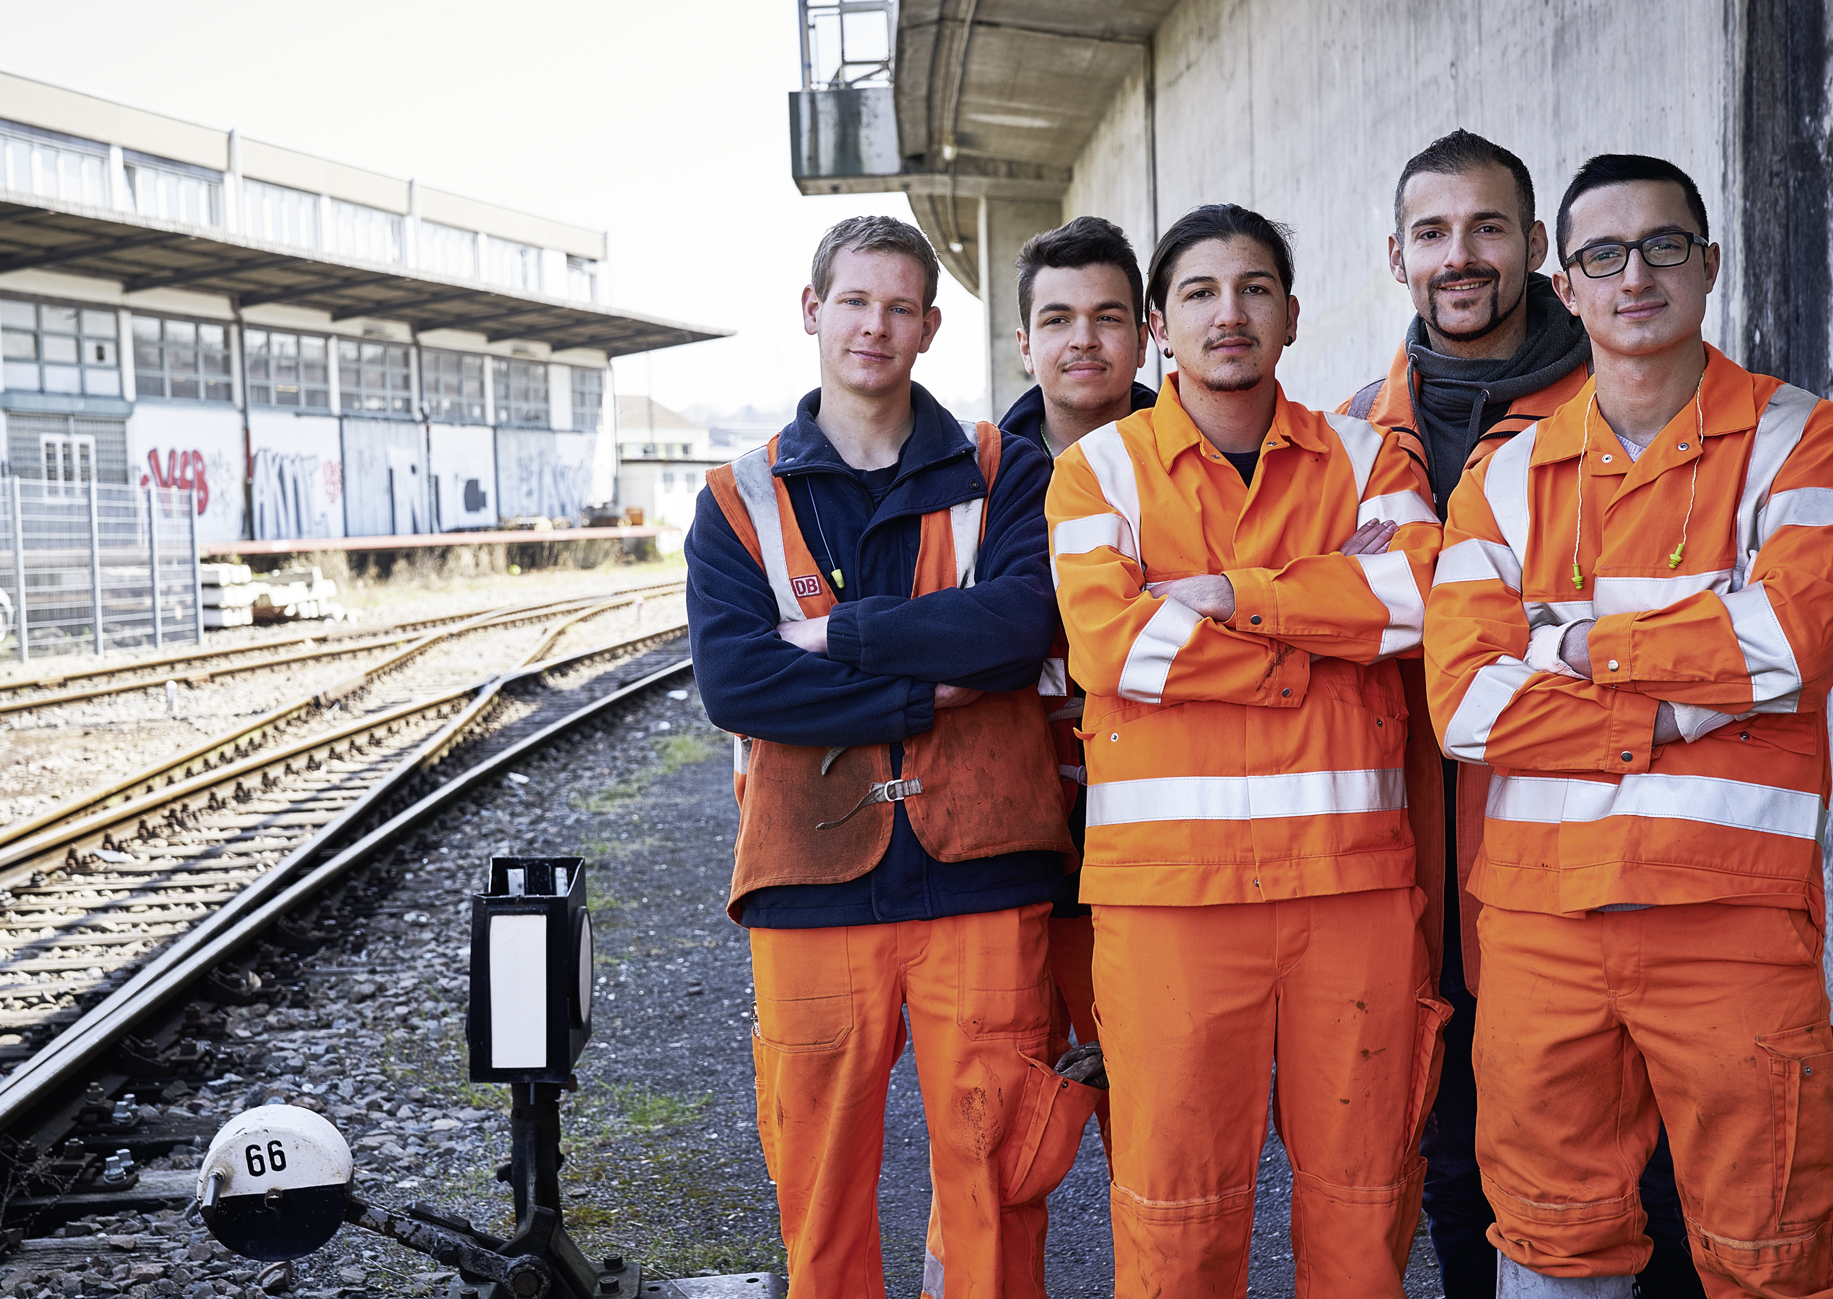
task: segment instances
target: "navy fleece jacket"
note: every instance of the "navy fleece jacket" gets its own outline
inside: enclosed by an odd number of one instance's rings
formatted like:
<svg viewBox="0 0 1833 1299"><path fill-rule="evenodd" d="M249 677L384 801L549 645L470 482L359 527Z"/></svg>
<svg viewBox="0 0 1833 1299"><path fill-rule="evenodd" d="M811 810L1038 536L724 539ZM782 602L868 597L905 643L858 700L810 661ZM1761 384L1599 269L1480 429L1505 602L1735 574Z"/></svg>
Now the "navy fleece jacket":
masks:
<svg viewBox="0 0 1833 1299"><path fill-rule="evenodd" d="M999 426L1005 433L1023 437L1048 455L1049 450L1043 430L1045 410L1041 387L1035 384L1020 396L999 420ZM1136 381L1132 384L1130 393L1133 412L1156 405L1157 393L1149 387Z"/></svg>
<svg viewBox="0 0 1833 1299"><path fill-rule="evenodd" d="M955 419L920 386L913 385L914 428L903 449L892 485L876 506L864 475L846 465L815 423L821 393L808 394L780 436L775 474L786 482L798 525L838 602L829 616L827 656L806 653L776 635L777 607L764 574L734 533L710 491L702 490L685 549L689 568L687 602L697 682L710 719L726 731L806 747L890 743L894 771L901 770L902 739L931 729L937 682L999 692L1035 685L1057 627L1042 505L1051 466L1024 440L1003 436L1000 467L985 509L985 530L973 586L911 598L922 515L987 495L973 451ZM885 858L868 874L843 884L783 886L758 890L745 902L743 924L769 928L830 927L982 913L1051 899L1061 876L1061 855L1048 852L1016 853L961 863L937 863L918 843L902 804L893 804L894 830ZM830 574L837 567L845 579L837 588Z"/></svg>

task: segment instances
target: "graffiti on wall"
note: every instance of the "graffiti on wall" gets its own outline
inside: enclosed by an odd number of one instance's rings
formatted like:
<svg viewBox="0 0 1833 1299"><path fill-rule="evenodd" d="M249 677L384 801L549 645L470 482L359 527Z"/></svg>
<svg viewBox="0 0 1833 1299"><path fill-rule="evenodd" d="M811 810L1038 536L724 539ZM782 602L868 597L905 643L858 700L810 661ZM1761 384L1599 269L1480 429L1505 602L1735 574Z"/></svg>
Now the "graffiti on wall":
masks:
<svg viewBox="0 0 1833 1299"><path fill-rule="evenodd" d="M159 449L149 450L147 457L150 472L141 474L140 487L156 484L163 489L196 490L196 511L200 516L206 512L211 497L204 453L197 450L165 451L163 468Z"/></svg>
<svg viewBox="0 0 1833 1299"><path fill-rule="evenodd" d="M335 462L321 462L319 455L288 455L264 448L256 452L251 496L254 513L254 536L258 541L332 536L330 522L329 482Z"/></svg>

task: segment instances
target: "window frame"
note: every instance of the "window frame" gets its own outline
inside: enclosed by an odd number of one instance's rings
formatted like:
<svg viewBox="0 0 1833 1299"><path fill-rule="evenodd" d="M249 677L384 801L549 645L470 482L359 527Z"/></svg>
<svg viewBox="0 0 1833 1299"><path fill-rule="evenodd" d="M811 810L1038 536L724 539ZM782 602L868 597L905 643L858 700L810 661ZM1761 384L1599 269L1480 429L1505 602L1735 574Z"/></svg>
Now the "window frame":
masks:
<svg viewBox="0 0 1833 1299"><path fill-rule="evenodd" d="M578 366L571 366L570 380L572 423L573 432L600 433L604 427L605 372L603 368ZM596 394L596 406L588 423L585 416L588 407L584 398L592 394L582 391L582 387L590 389ZM587 383L582 384L582 379L596 381Z"/></svg>
<svg viewBox="0 0 1833 1299"><path fill-rule="evenodd" d="M338 368L338 415L351 417L410 420L415 418L412 349L410 344L383 338L366 337L362 338L337 337L336 364ZM363 355L363 348L375 348L381 351L380 369L386 378L380 389L361 382L365 370L374 366L374 361ZM398 372L405 381L399 390L385 380ZM389 354L399 352L400 364L395 365ZM373 399L381 401L380 405L367 404ZM351 350L355 355L347 358L346 352ZM356 377L354 381L349 377L353 371Z"/></svg>
<svg viewBox="0 0 1833 1299"><path fill-rule="evenodd" d="M243 358L249 407L332 415L330 372L333 350L329 336L302 331L245 326L242 332ZM291 338L296 346L293 358L295 373L292 388L299 399L291 404L279 400L283 380L271 369L277 357L268 350L275 338ZM321 381L309 381L306 376L307 359L305 345L309 342L320 344L324 350L320 363L325 371ZM322 392L322 403L309 401L308 394Z"/></svg>
<svg viewBox="0 0 1833 1299"><path fill-rule="evenodd" d="M30 331L34 355L30 359L9 354L25 329L0 317L0 384L10 390L70 398L87 397L122 399L125 394L118 310L93 304L51 300L8 293L0 301L31 308L34 323ZM74 362L47 357L46 336L76 339ZM77 370L75 390L55 389L46 384L46 367ZM47 310L70 311L76 320L74 332L46 328L45 316ZM93 312L111 323L114 331L110 336L88 331L86 316ZM18 381L15 367L34 366L37 372L36 386L28 386ZM113 348L113 361L92 358L92 346ZM90 374L113 376L111 380L99 380L92 390Z"/></svg>
<svg viewBox="0 0 1833 1299"><path fill-rule="evenodd" d="M235 346L233 325L223 321L134 310L130 316L129 334L133 350L137 398L214 405L235 403ZM160 364L158 369L144 368L141 363L143 340L138 328L142 321L159 322L160 332L154 343L159 349ZM170 353L188 349L196 353L196 367L182 372L174 369ZM187 376L182 382L196 382L199 391L194 395L174 395L174 375L181 373ZM191 341L169 338L169 325L190 325L195 332ZM204 368L207 355L221 353L223 368L219 375ZM222 330L221 347L203 343L203 330ZM211 395L211 388L221 388L221 395ZM149 380L156 383L156 389L149 389Z"/></svg>
<svg viewBox="0 0 1833 1299"><path fill-rule="evenodd" d="M284 247L314 249L322 248L324 240L323 222L319 194L252 177L244 177L241 183L242 195L241 232L244 236ZM278 195L280 203L295 202L311 226L306 238L295 241L282 235L267 234L265 218L261 230L257 231L253 219L256 201L270 191Z"/></svg>
<svg viewBox="0 0 1833 1299"><path fill-rule="evenodd" d="M552 429L552 408L547 362L528 358L492 357L492 373L493 423L499 427ZM524 367L527 376L538 376L539 401L530 396L518 398L516 394L517 367ZM529 382L524 390L532 394L538 385Z"/></svg>
<svg viewBox="0 0 1833 1299"><path fill-rule="evenodd" d="M0 187L100 208L110 207L108 146L101 142L34 127L7 119L0 119ZM30 173L21 185L13 145L23 146L27 150L47 150L55 157L66 155L78 161L78 196L64 193L64 171L60 162L55 169L58 179L57 187L51 191L41 190L36 183L38 170L29 151L25 158L25 166ZM81 166L86 162L94 165L90 167Z"/></svg>
<svg viewBox="0 0 1833 1299"><path fill-rule="evenodd" d="M123 208L139 215L186 224L194 224L220 229L224 224L224 192L222 172L131 150L123 149L123 176L126 187ZM202 187L204 203L208 210L201 221L189 221L181 212L175 215L146 205L138 178L143 173L161 180L169 180L182 185L190 181Z"/></svg>
<svg viewBox="0 0 1833 1299"><path fill-rule="evenodd" d="M434 422L488 426L487 357L482 354L422 347L421 352L421 391L422 405L428 419ZM464 388L471 378L464 371L474 362L475 368L476 395L474 406ZM458 362L454 373L446 373L449 360ZM456 392L444 391L449 382L456 382Z"/></svg>

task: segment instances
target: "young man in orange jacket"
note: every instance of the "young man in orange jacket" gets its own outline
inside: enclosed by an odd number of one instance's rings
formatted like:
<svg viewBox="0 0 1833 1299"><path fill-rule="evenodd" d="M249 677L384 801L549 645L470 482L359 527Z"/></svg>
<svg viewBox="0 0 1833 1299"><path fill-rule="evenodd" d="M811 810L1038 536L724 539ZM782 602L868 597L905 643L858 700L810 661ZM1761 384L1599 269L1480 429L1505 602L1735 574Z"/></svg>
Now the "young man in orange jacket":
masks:
<svg viewBox="0 0 1833 1299"><path fill-rule="evenodd" d="M1014 1119L1046 1063L1051 995L1045 967L1046 922L1069 845L1049 733L1036 685L1054 630L1041 504L1048 466L1040 452L991 426L959 423L909 376L939 326L937 259L921 232L885 216L842 221L823 238L803 298L804 326L819 341L822 387L804 398L793 422L767 445L709 476L687 544L689 617L702 695L711 719L744 739L734 763L742 810L729 912L750 930L756 990L753 1029L760 1137L777 1192L793 1296L884 1296L876 1200L889 1076L908 1039L913 1041L947 1253L948 1299L1042 1294L1040 1206L1007 1202Z"/></svg>
<svg viewBox="0 0 1833 1299"><path fill-rule="evenodd" d="M1829 782L1825 709L1833 646L1833 406L1777 380L1748 373L1702 342L1701 325L1721 262L1696 185L1671 162L1606 154L1580 168L1560 205L1556 289L1591 336L1596 377L1569 403L1471 470L1454 494L1429 610L1426 659L1433 717L1448 754L1494 768L1471 890L1481 902L1482 991L1476 1021L1477 1155L1497 1220L1498 1296L1627 1297L1651 1254L1636 1187L1665 1117L1694 1256L1709 1295L1820 1296L1833 1293L1833 1040L1820 962L1824 916L1821 846Z"/></svg>
<svg viewBox="0 0 1833 1299"><path fill-rule="evenodd" d="M1461 128L1433 142L1405 164L1395 191L1395 232L1386 241L1390 270L1409 291L1417 312L1386 376L1362 388L1340 410L1416 436L1441 519L1463 473L1577 394L1589 377L1590 340L1539 271L1548 249L1544 224L1536 219L1532 177L1516 154ZM1400 665L1409 711L1407 803L1422 863L1443 863L1440 870L1421 869L1429 900L1425 920L1441 994L1456 1012L1444 1031L1445 1063L1420 1150L1428 1163L1423 1200L1446 1299L1493 1299L1497 1256L1485 1233L1496 1217L1484 1195L1475 1155L1476 1091L1470 1058L1478 984L1477 903L1464 890L1480 841L1489 770L1444 757L1430 728L1422 661L1407 658ZM1677 1299L1703 1295L1691 1260L1664 1136L1640 1184L1656 1253L1639 1279L1646 1293Z"/></svg>
<svg viewBox="0 0 1833 1299"><path fill-rule="evenodd" d="M1300 1296L1397 1297L1420 1203L1419 1127L1435 1081L1439 1029L1448 1011L1430 989L1402 771L1405 711L1393 656L1416 646L1440 528L1423 477L1395 437L1363 421L1305 410L1284 399L1274 370L1298 323L1283 228L1234 204L1195 208L1165 234L1153 256L1148 291L1154 335L1180 366L1152 407L1087 436L1059 458L1046 504L1072 676L1084 686L1089 795L1081 896L1094 906L1096 1011L1111 1084L1116 1290L1121 1297L1237 1295L1245 1285L1256 1171L1265 1128L1269 1073L1278 1061L1276 1117L1294 1167L1293 1232Z"/></svg>

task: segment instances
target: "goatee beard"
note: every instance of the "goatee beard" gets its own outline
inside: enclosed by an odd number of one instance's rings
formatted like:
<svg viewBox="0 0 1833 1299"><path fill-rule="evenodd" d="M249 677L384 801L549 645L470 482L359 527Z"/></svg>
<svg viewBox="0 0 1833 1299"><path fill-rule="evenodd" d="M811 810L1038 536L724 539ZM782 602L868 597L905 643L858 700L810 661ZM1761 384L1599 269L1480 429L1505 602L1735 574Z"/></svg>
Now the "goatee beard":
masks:
<svg viewBox="0 0 1833 1299"><path fill-rule="evenodd" d="M1527 284L1524 277L1522 289L1515 302L1505 312L1499 309L1499 291L1492 299L1492 311L1490 319L1483 325L1473 330L1455 331L1444 328L1439 319L1438 304L1435 296L1433 300L1431 325L1441 337L1454 342L1465 343L1481 340L1501 328L1524 302ZM1499 278L1493 282L1499 289Z"/></svg>

